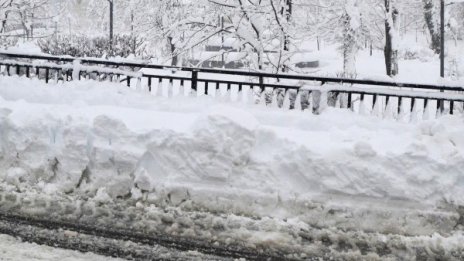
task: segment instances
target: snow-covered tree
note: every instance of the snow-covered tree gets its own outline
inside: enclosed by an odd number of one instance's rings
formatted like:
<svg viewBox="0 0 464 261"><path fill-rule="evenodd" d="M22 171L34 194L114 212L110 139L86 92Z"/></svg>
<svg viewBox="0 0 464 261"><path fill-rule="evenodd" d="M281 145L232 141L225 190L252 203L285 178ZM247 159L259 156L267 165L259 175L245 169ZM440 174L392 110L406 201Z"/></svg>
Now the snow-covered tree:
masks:
<svg viewBox="0 0 464 261"><path fill-rule="evenodd" d="M242 50L248 53L253 68L263 71L266 62L276 71L287 71L291 53L295 25L292 18L293 8L296 1L288 0L268 0L264 1L256 0L226 0L222 1L210 0L208 1L220 7L229 25L227 29L227 33L238 40Z"/></svg>
<svg viewBox="0 0 464 261"><path fill-rule="evenodd" d="M389 76L393 76L397 75L399 71L398 60L399 59L398 54L399 43L398 24L398 16L399 12L396 6L396 0L385 0L385 37L386 41L384 50L386 69L386 74Z"/></svg>
<svg viewBox="0 0 464 261"><path fill-rule="evenodd" d="M344 69L344 75L356 75L356 58L357 52L359 48L359 43L362 36L363 29L362 28L362 18L357 0L345 0L344 8L343 13L341 19L343 26L343 45L342 49L343 53Z"/></svg>
<svg viewBox="0 0 464 261"><path fill-rule="evenodd" d="M13 29L18 29L19 25L24 31L25 37L29 38L33 38L34 34L34 23L38 20L44 20L45 18L46 8L48 4L48 0L0 0L0 16L1 22L0 29L3 34L6 30L9 25Z"/></svg>
<svg viewBox="0 0 464 261"><path fill-rule="evenodd" d="M439 13L437 7L436 1L434 0L421 0L423 1L424 11L424 17L431 39L431 47L437 54L440 53L441 46L440 44L441 40L441 36L439 28Z"/></svg>

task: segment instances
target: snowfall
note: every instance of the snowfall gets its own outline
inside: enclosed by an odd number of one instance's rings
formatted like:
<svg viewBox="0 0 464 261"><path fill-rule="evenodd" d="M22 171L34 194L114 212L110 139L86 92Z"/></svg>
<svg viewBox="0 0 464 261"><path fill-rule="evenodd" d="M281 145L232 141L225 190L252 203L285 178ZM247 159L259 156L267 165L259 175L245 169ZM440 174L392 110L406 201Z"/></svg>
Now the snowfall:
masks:
<svg viewBox="0 0 464 261"><path fill-rule="evenodd" d="M115 83L88 81L46 84L36 79L0 76L0 182L2 191L27 191L52 197L71 194L84 195L101 204L111 203L118 199L128 197L148 205L162 201L173 207L181 207L188 200L205 210L217 213L272 218L322 228L332 228L414 236L453 248L464 238L456 223L464 214L464 118L462 113L424 120L406 121L366 113L361 115L345 109L325 108L319 116L307 111L293 111L205 96L193 97L189 96L161 97L142 89L131 89ZM28 244L7 236L0 236L0 260L58 260L58 256L69 256L69 260L98 260L96 256ZM278 242L281 238L267 236L255 240Z"/></svg>

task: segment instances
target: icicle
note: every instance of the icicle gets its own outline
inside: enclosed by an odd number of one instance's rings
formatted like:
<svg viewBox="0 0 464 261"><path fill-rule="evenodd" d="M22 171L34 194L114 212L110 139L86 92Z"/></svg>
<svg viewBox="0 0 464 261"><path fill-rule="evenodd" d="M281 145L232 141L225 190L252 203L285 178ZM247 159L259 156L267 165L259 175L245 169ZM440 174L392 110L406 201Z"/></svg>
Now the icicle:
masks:
<svg viewBox="0 0 464 261"><path fill-rule="evenodd" d="M319 113L321 113L325 110L327 109L328 105L328 92L326 91L321 91L320 95L319 108Z"/></svg>
<svg viewBox="0 0 464 261"><path fill-rule="evenodd" d="M239 103L243 103L243 93L244 95L243 91L244 93L243 88L240 92L240 90L237 90L236 102Z"/></svg>
<svg viewBox="0 0 464 261"><path fill-rule="evenodd" d="M75 81L79 80L79 76L81 68L81 61L76 59L76 60L73 61L73 67L72 76L72 80Z"/></svg>
<svg viewBox="0 0 464 261"><path fill-rule="evenodd" d="M340 107L344 109L350 107L348 106L349 94L345 93L344 93L340 93L339 97Z"/></svg>
<svg viewBox="0 0 464 261"><path fill-rule="evenodd" d="M301 101L301 92L297 92L296 98L295 99L294 108L296 111L300 111L302 110Z"/></svg>
<svg viewBox="0 0 464 261"><path fill-rule="evenodd" d="M340 94L337 96L330 97L335 100L335 108L342 108L342 100L341 98L342 94Z"/></svg>
<svg viewBox="0 0 464 261"><path fill-rule="evenodd" d="M362 115L368 115L367 108L366 108L364 100L361 100L359 104L359 114Z"/></svg>
<svg viewBox="0 0 464 261"><path fill-rule="evenodd" d="M407 119L408 110L406 102L405 103L404 99L400 107L400 111L398 115L398 120L401 121L405 121L406 117Z"/></svg>
<svg viewBox="0 0 464 261"><path fill-rule="evenodd" d="M157 89L156 96L161 97L163 97L163 84L162 80L160 83L158 80Z"/></svg>
<svg viewBox="0 0 464 261"><path fill-rule="evenodd" d="M374 105L373 111L373 115L378 117L382 117L384 112L383 111L382 101L380 97L378 97Z"/></svg>
<svg viewBox="0 0 464 261"><path fill-rule="evenodd" d="M313 111L313 93L314 92L310 91L308 93L308 104L307 111L311 113L312 115Z"/></svg>
<svg viewBox="0 0 464 261"><path fill-rule="evenodd" d="M137 81L136 87L136 91L141 92L142 91L142 87L141 78L138 78Z"/></svg>
<svg viewBox="0 0 464 261"><path fill-rule="evenodd" d="M386 119L394 119L396 114L395 112L396 110L395 105L392 99L390 98L388 103L387 106L384 117Z"/></svg>
<svg viewBox="0 0 464 261"><path fill-rule="evenodd" d="M230 89L226 91L226 93L223 98L224 102L230 102L232 101L232 97L231 92L233 90Z"/></svg>
<svg viewBox="0 0 464 261"><path fill-rule="evenodd" d="M272 94L271 93L272 97L272 101L271 106L273 108L278 108L278 100L279 90L277 89L276 88Z"/></svg>
<svg viewBox="0 0 464 261"><path fill-rule="evenodd" d="M414 123L418 122L419 118L418 111L417 106L418 108L418 103L417 100L414 104L413 109L412 107L410 118L410 122Z"/></svg>
<svg viewBox="0 0 464 261"><path fill-rule="evenodd" d="M238 97L237 89L235 88L231 88L230 91L230 100L228 101L232 102L236 102L238 99L237 95Z"/></svg>
<svg viewBox="0 0 464 261"><path fill-rule="evenodd" d="M426 106L424 107L422 119L426 121L430 119L430 103L432 103L428 100L423 102L427 102Z"/></svg>
<svg viewBox="0 0 464 261"><path fill-rule="evenodd" d="M290 98L290 90L287 90L285 93L283 104L282 108L286 110L289 110L290 108L291 103Z"/></svg>
<svg viewBox="0 0 464 261"><path fill-rule="evenodd" d="M168 85L168 98L172 98L174 96L173 92L174 94L173 90L174 92L173 88L174 89L173 83L171 80Z"/></svg>
<svg viewBox="0 0 464 261"><path fill-rule="evenodd" d="M255 105L256 104L255 89L254 87L250 87L250 88L247 93L247 103L251 105Z"/></svg>
<svg viewBox="0 0 464 261"><path fill-rule="evenodd" d="M212 87L211 86L208 90L208 95L214 99L217 99L217 94L218 96L217 90L214 86L214 88Z"/></svg>
<svg viewBox="0 0 464 261"><path fill-rule="evenodd" d="M263 90L260 95L260 99L259 104L263 106L267 106L266 96L266 92L267 91Z"/></svg>
<svg viewBox="0 0 464 261"><path fill-rule="evenodd" d="M240 91L240 87L239 89L238 87L236 91L235 102L240 103L242 103L243 99L243 86Z"/></svg>
<svg viewBox="0 0 464 261"><path fill-rule="evenodd" d="M223 100L223 94L221 89L216 89L215 94L215 100L219 102L222 102Z"/></svg>
<svg viewBox="0 0 464 261"><path fill-rule="evenodd" d="M178 96L183 97L185 94L185 89L183 84L181 84L179 85Z"/></svg>

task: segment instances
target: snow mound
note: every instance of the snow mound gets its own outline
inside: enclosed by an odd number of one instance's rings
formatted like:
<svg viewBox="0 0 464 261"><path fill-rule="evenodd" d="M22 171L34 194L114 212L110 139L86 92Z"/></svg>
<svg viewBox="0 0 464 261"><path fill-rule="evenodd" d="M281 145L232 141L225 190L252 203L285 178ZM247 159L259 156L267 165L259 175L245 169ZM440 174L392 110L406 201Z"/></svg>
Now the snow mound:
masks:
<svg viewBox="0 0 464 261"><path fill-rule="evenodd" d="M286 218L306 214L294 202L309 204L339 205L343 208L381 206L394 209L411 208L436 211L444 204L464 206L464 122L462 118L449 116L432 121L410 124L357 115L347 111L330 109L320 117L302 112L292 112L228 103L221 104L207 98L157 98L113 85L89 82L73 83L46 87L35 81L13 78L0 78L0 127L0 181L20 189L32 187L46 193L72 193L94 197L101 202L130 197L135 199L178 206L190 201L208 208L242 212ZM57 99L56 92L65 89L67 98ZM100 103L95 97L105 97Z"/></svg>

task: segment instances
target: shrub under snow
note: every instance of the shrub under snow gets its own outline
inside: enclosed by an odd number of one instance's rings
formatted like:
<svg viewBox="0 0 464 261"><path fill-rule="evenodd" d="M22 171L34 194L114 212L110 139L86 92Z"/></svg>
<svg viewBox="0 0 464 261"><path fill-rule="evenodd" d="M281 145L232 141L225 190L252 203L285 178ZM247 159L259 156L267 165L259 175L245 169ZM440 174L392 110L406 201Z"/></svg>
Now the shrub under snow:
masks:
<svg viewBox="0 0 464 261"><path fill-rule="evenodd" d="M145 50L144 39L135 36L127 35L115 35L113 41L113 45L110 49L110 40L106 37L95 37L91 38L87 36L65 35L58 35L51 38L44 39L37 42L42 52L53 55L69 55L75 57L121 57L126 58L132 55L139 57L147 57Z"/></svg>

